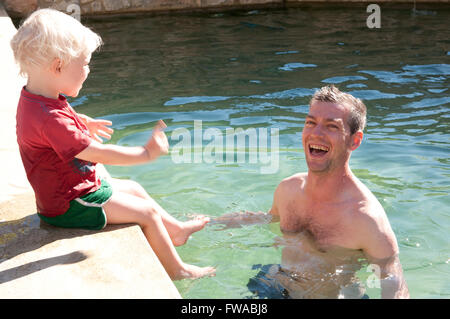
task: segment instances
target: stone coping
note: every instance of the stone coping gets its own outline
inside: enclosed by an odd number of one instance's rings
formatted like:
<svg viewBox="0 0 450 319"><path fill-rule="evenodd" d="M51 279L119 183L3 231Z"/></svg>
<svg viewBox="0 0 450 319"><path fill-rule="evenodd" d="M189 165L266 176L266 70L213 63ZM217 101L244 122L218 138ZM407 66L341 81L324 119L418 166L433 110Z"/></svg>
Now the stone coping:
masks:
<svg viewBox="0 0 450 319"><path fill-rule="evenodd" d="M352 0L4 0L6 7L10 14L16 17L22 17L26 16L37 8L44 8L51 7L60 11L69 12L74 15L82 15L90 16L131 13L152 13L213 11L238 10L250 10L272 8L278 8L302 6L311 6L344 5L350 6L361 5L367 5L373 3L391 6L391 5L407 7L411 8L415 6L421 7L436 4L449 6L450 0Z"/></svg>
<svg viewBox="0 0 450 319"><path fill-rule="evenodd" d="M77 229L63 229L44 224L34 212L34 195L29 193L14 196L12 200L0 204L0 217L8 220L0 220L0 299L70 299L180 299L179 293L148 244L139 226L130 224L109 226L100 231L92 231Z"/></svg>

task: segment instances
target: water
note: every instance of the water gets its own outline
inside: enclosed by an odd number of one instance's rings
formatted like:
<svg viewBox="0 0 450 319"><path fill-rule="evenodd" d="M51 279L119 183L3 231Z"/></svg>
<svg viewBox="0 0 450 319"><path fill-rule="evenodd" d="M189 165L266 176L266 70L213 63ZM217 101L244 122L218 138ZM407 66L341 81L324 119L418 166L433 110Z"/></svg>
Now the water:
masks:
<svg viewBox="0 0 450 319"><path fill-rule="evenodd" d="M301 142L301 130L311 94L319 87L332 83L364 100L368 108L368 124L362 146L352 154L351 165L354 172L375 194L385 209L397 238L405 276L412 298L450 298L449 194L450 50L449 11L442 10L413 12L409 10L382 10L381 29L367 29L365 8L341 9L301 9L196 15L138 16L102 19L90 18L84 22L100 33L105 43L101 51L93 56L90 75L79 97L71 101L79 112L112 120L115 131L111 142L123 145L143 145L156 121L162 118L168 125L167 134L172 147L178 142L170 137L177 128L193 130L194 120L202 120L203 129L217 128L223 132L228 128L279 128L279 169L273 174L260 174L261 163L174 163L171 156L162 157L155 163L131 167L107 167L113 176L137 180L170 213L184 221L194 212L215 216L237 211L269 211L274 189L283 178L306 169ZM187 245L177 248L184 261L202 266L216 265L217 277L175 282L183 298L245 298L253 296L246 285L261 269L255 265L280 264L281 249L274 244L281 235L277 224L221 230L215 224L192 236ZM368 289L369 296L376 299L380 292ZM364 280L368 274L363 268L358 274Z"/></svg>

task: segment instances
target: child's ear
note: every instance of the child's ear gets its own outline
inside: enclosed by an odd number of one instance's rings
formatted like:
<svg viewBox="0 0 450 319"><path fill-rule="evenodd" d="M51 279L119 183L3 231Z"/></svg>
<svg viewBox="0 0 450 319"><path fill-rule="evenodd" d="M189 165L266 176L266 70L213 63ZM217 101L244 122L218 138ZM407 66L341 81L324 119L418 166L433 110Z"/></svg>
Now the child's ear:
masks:
<svg viewBox="0 0 450 319"><path fill-rule="evenodd" d="M55 75L59 75L61 72L62 67L62 63L60 59L59 58L55 58L52 62L50 67L53 74L54 73Z"/></svg>
<svg viewBox="0 0 450 319"><path fill-rule="evenodd" d="M363 139L363 132L359 130L360 131L355 132L351 137L351 150L353 151L357 149L361 144Z"/></svg>

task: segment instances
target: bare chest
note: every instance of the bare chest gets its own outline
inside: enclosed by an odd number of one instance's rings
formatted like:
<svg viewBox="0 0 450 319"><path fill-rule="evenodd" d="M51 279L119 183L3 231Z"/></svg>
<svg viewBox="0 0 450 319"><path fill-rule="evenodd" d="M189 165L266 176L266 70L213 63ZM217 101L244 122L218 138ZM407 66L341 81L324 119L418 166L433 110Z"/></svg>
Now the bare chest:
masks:
<svg viewBox="0 0 450 319"><path fill-rule="evenodd" d="M282 231L291 233L306 232L317 244L326 246L335 245L346 247L351 246L351 237L348 224L348 218L345 211L341 211L336 207L315 207L301 206L294 202L286 206L284 210L280 212L280 227Z"/></svg>

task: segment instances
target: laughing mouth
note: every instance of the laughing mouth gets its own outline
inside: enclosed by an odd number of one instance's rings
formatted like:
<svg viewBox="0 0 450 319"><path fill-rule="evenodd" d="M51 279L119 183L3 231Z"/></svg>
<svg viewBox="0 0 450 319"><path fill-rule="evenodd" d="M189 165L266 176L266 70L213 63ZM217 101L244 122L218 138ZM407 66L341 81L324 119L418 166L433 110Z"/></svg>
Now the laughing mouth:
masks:
<svg viewBox="0 0 450 319"><path fill-rule="evenodd" d="M325 155L330 149L329 147L317 144L310 144L309 147L309 151L311 155Z"/></svg>

